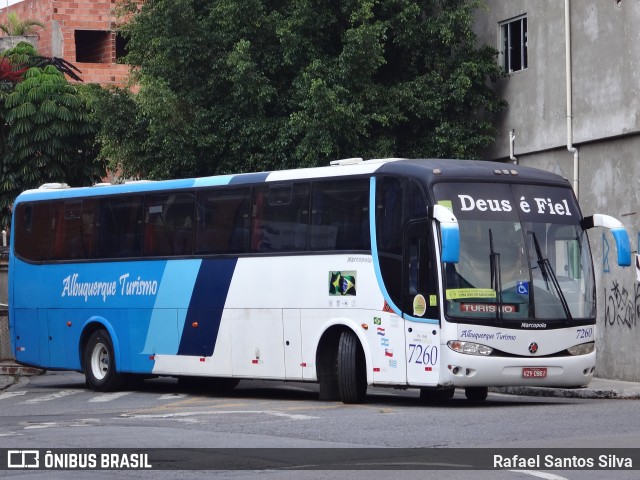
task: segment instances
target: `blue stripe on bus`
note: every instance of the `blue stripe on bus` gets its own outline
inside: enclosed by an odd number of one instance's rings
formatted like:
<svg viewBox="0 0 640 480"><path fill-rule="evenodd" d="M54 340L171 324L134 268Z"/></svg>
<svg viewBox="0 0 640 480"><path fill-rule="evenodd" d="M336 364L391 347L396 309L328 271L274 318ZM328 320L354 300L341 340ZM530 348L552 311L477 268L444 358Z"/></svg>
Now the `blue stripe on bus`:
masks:
<svg viewBox="0 0 640 480"><path fill-rule="evenodd" d="M255 183L260 183L265 182L267 178L271 172L260 172L258 173L250 173L244 174L234 175L232 179L230 180L229 185L235 185Z"/></svg>
<svg viewBox="0 0 640 480"><path fill-rule="evenodd" d="M183 331L185 321L178 317L177 329L175 323L175 307L186 310L191 298L195 283L201 264L202 260L185 260L174 262L167 262L163 275L149 322L143 353L148 354L176 354L179 346L179 333Z"/></svg>
<svg viewBox="0 0 640 480"><path fill-rule="evenodd" d="M200 178L197 178L194 180L193 187L198 187L221 186L228 185L235 175L226 175L222 176L216 176Z"/></svg>
<svg viewBox="0 0 640 480"><path fill-rule="evenodd" d="M369 224L370 226L370 233L372 254L374 267L377 283L381 291L386 302L396 314L401 315L401 311L395 304L391 298L387 290L382 277L377 246L377 237L375 217L376 207L376 177L372 176L370 179L370 189L369 210L371 217Z"/></svg>
<svg viewBox="0 0 640 480"><path fill-rule="evenodd" d="M189 355L206 357L212 355L215 347L222 315L230 285L237 262L237 258L231 259L219 259L203 260L195 282L178 349L178 355Z"/></svg>

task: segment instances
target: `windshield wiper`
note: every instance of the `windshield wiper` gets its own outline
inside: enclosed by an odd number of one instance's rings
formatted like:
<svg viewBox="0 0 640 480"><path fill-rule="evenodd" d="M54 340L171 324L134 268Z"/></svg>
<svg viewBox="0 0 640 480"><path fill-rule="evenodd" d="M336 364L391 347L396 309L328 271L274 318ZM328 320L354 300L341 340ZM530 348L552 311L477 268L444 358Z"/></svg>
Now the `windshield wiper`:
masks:
<svg viewBox="0 0 640 480"><path fill-rule="evenodd" d="M500 255L494 249L492 229L489 229L490 257L490 281L491 287L496 291L496 322L500 323L503 317L502 310L502 289L501 278Z"/></svg>
<svg viewBox="0 0 640 480"><path fill-rule="evenodd" d="M568 321L572 321L572 316L565 296L561 288L556 275L548 259L548 258L543 257L541 248L536 235L532 230L527 232L532 235L537 258L537 262L544 280L547 291L549 291L549 280L552 284L557 293L559 299Z"/></svg>

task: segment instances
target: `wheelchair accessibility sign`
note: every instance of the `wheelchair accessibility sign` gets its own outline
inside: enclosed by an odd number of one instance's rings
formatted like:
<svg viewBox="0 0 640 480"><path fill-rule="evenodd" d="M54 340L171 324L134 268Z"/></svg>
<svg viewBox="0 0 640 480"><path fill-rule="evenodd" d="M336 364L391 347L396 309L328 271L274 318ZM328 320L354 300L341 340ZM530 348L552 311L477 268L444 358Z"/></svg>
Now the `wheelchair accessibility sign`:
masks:
<svg viewBox="0 0 640 480"><path fill-rule="evenodd" d="M526 295L530 294L529 293L529 282L523 281L518 281L516 284L516 290L517 294Z"/></svg>

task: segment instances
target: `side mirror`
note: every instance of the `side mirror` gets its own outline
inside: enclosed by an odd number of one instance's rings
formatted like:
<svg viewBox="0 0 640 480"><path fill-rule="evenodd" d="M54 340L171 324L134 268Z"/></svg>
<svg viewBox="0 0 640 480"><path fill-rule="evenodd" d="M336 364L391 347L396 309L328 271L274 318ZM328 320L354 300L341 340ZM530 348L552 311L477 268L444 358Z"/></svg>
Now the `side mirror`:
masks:
<svg viewBox="0 0 640 480"><path fill-rule="evenodd" d="M451 210L441 205L433 205L429 210L429 214L430 218L435 219L440 225L440 229L442 245L441 260L447 263L458 263L459 259L460 245L460 240L459 225L457 219Z"/></svg>
<svg viewBox="0 0 640 480"><path fill-rule="evenodd" d="M617 262L619 266L631 266L631 249L629 236L623 224L615 218L604 214L596 214L584 218L581 223L584 230L596 227L604 227L609 229L613 236L615 241L618 255Z"/></svg>

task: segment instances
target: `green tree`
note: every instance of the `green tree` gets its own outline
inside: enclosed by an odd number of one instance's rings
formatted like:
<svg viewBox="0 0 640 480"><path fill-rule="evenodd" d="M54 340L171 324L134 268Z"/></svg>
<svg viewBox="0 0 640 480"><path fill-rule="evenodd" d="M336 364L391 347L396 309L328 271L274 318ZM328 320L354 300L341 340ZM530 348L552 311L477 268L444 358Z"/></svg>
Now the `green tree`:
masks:
<svg viewBox="0 0 640 480"><path fill-rule="evenodd" d="M339 0L332 2L320 0L154 0L145 2L121 31L128 40L127 62L136 66L134 80L139 84L139 93L128 98L128 129L136 134L121 137L107 116L102 136L124 174L159 178L326 164L328 160L350 156L375 157L388 156L477 158L479 150L493 140L492 116L505 105L490 89L487 82L502 75L492 48L477 45L471 26L476 0Z"/></svg>
<svg viewBox="0 0 640 480"><path fill-rule="evenodd" d="M15 66L9 81L0 82L0 116L2 123L0 130L0 221L4 225L9 223L10 206L21 191L49 182L65 182L72 186L83 186L99 180L106 174L106 164L97 159L97 145L95 141L97 126L89 108L89 99L83 87L71 85L60 71L51 64L41 68L35 67L17 70L24 76L16 77ZM0 64L7 66L16 52L10 50ZM21 44L17 59L30 53Z"/></svg>
<svg viewBox="0 0 640 480"><path fill-rule="evenodd" d="M32 19L20 19L16 12L11 11L7 15L7 23L0 23L0 28L7 36L26 36L35 34L37 30L35 27L45 28L45 26L42 22Z"/></svg>

